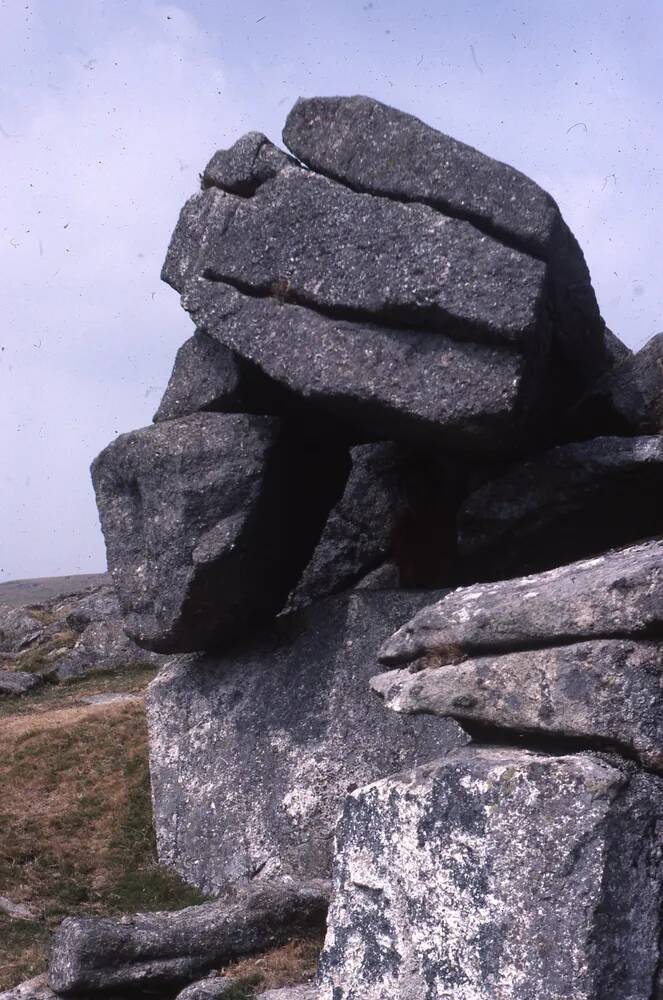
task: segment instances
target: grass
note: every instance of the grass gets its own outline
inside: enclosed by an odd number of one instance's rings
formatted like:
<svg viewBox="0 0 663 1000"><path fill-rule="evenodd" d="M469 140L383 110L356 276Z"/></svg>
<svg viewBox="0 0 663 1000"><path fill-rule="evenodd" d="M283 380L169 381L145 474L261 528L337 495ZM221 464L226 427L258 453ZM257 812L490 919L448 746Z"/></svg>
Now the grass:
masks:
<svg viewBox="0 0 663 1000"><path fill-rule="evenodd" d="M204 901L202 896L156 862L149 781L146 725L142 700L103 705L85 705L80 701L86 694L141 693L156 673L154 668L136 667L82 678L64 685L49 684L23 697L0 701L0 895L33 908L35 919L12 919L0 912L0 992L44 971L50 934L62 919L70 914L111 915L140 911L176 909ZM233 963L220 971L239 980L230 1000L247 1000L259 991L305 982L314 975L322 940L318 933Z"/></svg>
<svg viewBox="0 0 663 1000"><path fill-rule="evenodd" d="M126 693L141 693L157 672L154 667L137 665L121 669L116 669L111 672L91 673L62 684L47 684L19 698L8 698L0 699L0 719L6 716L33 715L42 711L49 711L55 708L78 704L83 696L91 694Z"/></svg>
<svg viewBox="0 0 663 1000"><path fill-rule="evenodd" d="M156 862L149 784L146 725L141 701L104 706L79 706L41 698L42 711L4 715L0 744L0 895L33 907L35 920L15 920L0 914L0 991L44 970L49 933L67 914L109 915L138 910L173 909L203 901L202 896Z"/></svg>
<svg viewBox="0 0 663 1000"><path fill-rule="evenodd" d="M37 622L43 625L49 625L53 624L58 620L55 612L37 605L29 606L25 609L27 614Z"/></svg>
<svg viewBox="0 0 663 1000"><path fill-rule="evenodd" d="M255 989L270 990L304 982L312 979L316 972L319 955L323 942L323 932L316 932L304 937L294 938L285 944L255 956L251 956L233 963L221 970L226 975L239 978L244 990L254 990L243 995L254 996Z"/></svg>

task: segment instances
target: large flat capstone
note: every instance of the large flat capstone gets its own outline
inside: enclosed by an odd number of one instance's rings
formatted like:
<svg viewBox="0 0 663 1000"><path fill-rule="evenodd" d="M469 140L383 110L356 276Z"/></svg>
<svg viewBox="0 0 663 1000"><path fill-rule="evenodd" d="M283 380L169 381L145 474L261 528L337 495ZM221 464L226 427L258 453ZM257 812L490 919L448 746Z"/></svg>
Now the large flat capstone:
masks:
<svg viewBox="0 0 663 1000"><path fill-rule="evenodd" d="M606 347L604 328L582 251L550 195L524 174L435 129L411 115L365 96L299 99L289 114L283 134L285 143L304 163L358 191L387 196L405 203L424 203L449 216L471 221L473 225L508 245L543 259L549 266L556 337L573 375L590 381L611 364Z"/></svg>
<svg viewBox="0 0 663 1000"><path fill-rule="evenodd" d="M297 878L325 876L331 868L333 826L345 794L360 785L427 759L465 740L455 722L437 719L410 719L386 711L368 688L378 646L400 620L410 615L422 600L421 593L360 591L322 601L309 609L280 619L258 638L243 642L224 656L185 658L163 671L149 688L148 703L153 799L159 858L206 892L218 892L229 884L283 873Z"/></svg>
<svg viewBox="0 0 663 1000"><path fill-rule="evenodd" d="M546 264L486 236L470 224L416 204L400 204L389 199L359 194L299 166L288 166L258 188L251 197L241 197L213 188L206 189L185 206L169 250L162 276L181 292L184 288L182 277L201 275L238 287L250 294L280 297L341 318L349 313L363 320L434 330L464 339L493 342L546 343Z"/></svg>
<svg viewBox="0 0 663 1000"><path fill-rule="evenodd" d="M298 100L289 114L283 132L284 141L297 157L315 170L348 184L356 190L433 205L442 211L478 222L510 242L543 257L548 256L559 224L559 211L553 199L533 181L520 172L433 128L412 115L367 97L357 95L350 97L317 97Z"/></svg>
<svg viewBox="0 0 663 1000"><path fill-rule="evenodd" d="M583 754L559 757L515 749L468 746L420 768L373 783L348 797L338 826L333 895L321 967L323 1000L497 1000L648 1000L657 966L660 917L663 796L662 780L616 760Z"/></svg>

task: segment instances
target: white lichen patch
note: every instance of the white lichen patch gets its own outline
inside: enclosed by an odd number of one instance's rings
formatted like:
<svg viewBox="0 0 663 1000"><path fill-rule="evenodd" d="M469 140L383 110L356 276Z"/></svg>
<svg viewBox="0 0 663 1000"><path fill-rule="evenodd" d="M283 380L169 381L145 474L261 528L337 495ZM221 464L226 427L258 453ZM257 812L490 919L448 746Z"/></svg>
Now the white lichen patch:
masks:
<svg viewBox="0 0 663 1000"><path fill-rule="evenodd" d="M337 832L336 883L322 965L324 995L339 1000L435 1000L529 1000L533 997L582 1000L602 1000L595 990L601 976L594 944L596 915L608 906L604 893L609 873L613 824L621 839L625 830L614 809L623 809L624 775L608 763L581 754L558 757L514 749L467 747L414 771L371 784L350 796ZM641 921L649 940L649 959L656 954L658 924L647 920ZM629 893L639 897L629 870L619 907L626 906Z"/></svg>

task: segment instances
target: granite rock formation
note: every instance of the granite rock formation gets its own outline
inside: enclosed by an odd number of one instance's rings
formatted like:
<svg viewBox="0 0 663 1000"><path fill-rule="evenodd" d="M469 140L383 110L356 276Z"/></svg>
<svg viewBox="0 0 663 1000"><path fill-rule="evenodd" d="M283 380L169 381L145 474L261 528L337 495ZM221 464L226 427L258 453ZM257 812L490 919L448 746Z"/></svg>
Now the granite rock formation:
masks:
<svg viewBox="0 0 663 1000"><path fill-rule="evenodd" d="M86 586L87 578L67 577L66 593L47 597L36 581L35 588L25 585L25 596L16 597L12 605L0 603L0 694L20 694L34 690L45 681L55 683L70 681L89 674L144 667L159 667L167 664L167 658L140 648L126 634L119 602L109 579ZM46 582L57 588L57 577ZM12 586L21 590L20 582Z"/></svg>
<svg viewBox="0 0 663 1000"><path fill-rule="evenodd" d="M387 665L398 665L421 660L438 664L453 663L481 653L527 649L597 638L660 635L663 631L663 539L653 539L641 544L608 552L600 556L555 568L540 574L459 588L421 610L388 639L379 652L380 660Z"/></svg>
<svg viewBox="0 0 663 1000"><path fill-rule="evenodd" d="M240 412L246 409L245 373L241 363L230 350L202 333L197 332L178 349L170 380L154 417L154 422L174 419L201 411L224 412Z"/></svg>
<svg viewBox="0 0 663 1000"><path fill-rule="evenodd" d="M648 341L637 353L616 359L617 363L594 384L573 410L572 419L576 426L582 428L586 436L593 436L597 434L660 434L663 430L663 333L659 333Z"/></svg>
<svg viewBox="0 0 663 1000"><path fill-rule="evenodd" d="M151 769L159 857L205 892L220 893L226 886L268 877L311 878L330 875L334 822L346 794L363 783L424 762L466 741L456 724L403 718L384 711L369 690L376 649L397 623L421 605L430 594L360 590L321 601L297 614L282 617L268 630L235 646L226 653L176 659L153 683L148 693Z"/></svg>
<svg viewBox="0 0 663 1000"><path fill-rule="evenodd" d="M511 247L546 262L550 275L551 295L557 321L555 335L570 363L592 378L607 365L603 327L584 257L553 199L525 175L436 130L412 116L365 97L317 98L297 101L289 116L283 133L286 144L304 163L356 190L389 197L403 203L423 203L448 216L469 221L475 228Z"/></svg>
<svg viewBox="0 0 663 1000"><path fill-rule="evenodd" d="M634 756L647 768L663 772L663 649L659 641L608 639L481 656L459 663L425 667L413 673L409 669L390 671L372 679L371 686L396 712L428 713L457 719L463 725L478 724L493 731L504 730L522 736L568 740L620 750L625 756Z"/></svg>
<svg viewBox="0 0 663 1000"><path fill-rule="evenodd" d="M50 986L75 992L198 979L229 937L254 949L270 935L269 906L256 918L251 896L286 878L293 898L333 865L333 892L318 980L274 995L332 1000L531 1000L652 1000L659 961L663 810L661 687L663 615L660 337L634 356L603 324L581 250L552 198L529 178L409 116L365 97L298 100L283 131L291 156L254 131L212 157L177 223L161 274L179 293L196 331L180 351L153 426L119 437L93 464L93 478L124 625L133 640L160 653L196 653L174 659L153 683L149 697L153 800L160 857L193 883L214 895L238 894L231 923L203 918L188 913L65 924L55 940Z"/></svg>

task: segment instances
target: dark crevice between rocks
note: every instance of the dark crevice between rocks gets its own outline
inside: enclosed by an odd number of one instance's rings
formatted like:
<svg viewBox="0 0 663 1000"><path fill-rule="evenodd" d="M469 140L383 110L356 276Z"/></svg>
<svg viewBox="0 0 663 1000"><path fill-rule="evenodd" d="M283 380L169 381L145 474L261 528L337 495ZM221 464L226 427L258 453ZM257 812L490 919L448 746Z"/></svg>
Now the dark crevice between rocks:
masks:
<svg viewBox="0 0 663 1000"><path fill-rule="evenodd" d="M502 349L505 353L523 355L525 344L503 338L488 326L459 319L443 312L442 308L423 308L414 313L407 309L390 308L374 312L366 309L339 306L327 307L314 302L295 290L285 276L273 281L267 286L257 286L236 277L220 273L214 267L206 267L200 276L206 281L229 286L248 298L261 299L271 299L283 305L291 305L306 309L327 319L357 324L363 327L377 327L398 332L422 332L442 335L459 342ZM484 336L476 335L479 330Z"/></svg>
<svg viewBox="0 0 663 1000"><path fill-rule="evenodd" d="M225 653L246 633L263 625L278 614L309 561L322 533L330 512L342 495L350 470L349 449L344 442L318 434L316 425L303 431L298 422L285 420L280 445L283 452L281 460L275 463L268 462L261 498L251 516L257 530L262 523L273 523L273 512L277 507L280 529L277 534L263 537L263 547L270 557L265 559L265 573L278 575L280 582L280 597L273 587L265 587L265 599L261 606L256 606L249 618L232 623L224 619L219 628L222 639L204 630L206 621L213 620L220 601L215 563L201 567L183 606L182 620L199 621L201 633L206 635L205 650ZM291 539L289 549L284 546L284 539ZM228 556L225 552L222 557L226 561ZM241 561L241 552L235 554Z"/></svg>
<svg viewBox="0 0 663 1000"><path fill-rule="evenodd" d="M545 540L541 526L546 524L544 515L535 510L520 518L511 531L518 534L519 541L514 543L512 534L497 537L493 544L468 551L461 538L462 583L467 584L498 582L505 579L542 573L577 560L599 556L612 548L643 543L659 534L663 528L663 508L661 504L663 469L658 477L659 481L647 483L639 470L632 469L618 477L606 477L601 485L604 496L608 501L601 504L601 497L596 490L596 503L587 504L587 509L569 510L563 525L549 521ZM472 527L465 529L465 537L471 536ZM586 488L586 494L591 498L591 488ZM637 510L637 522L631 515Z"/></svg>
<svg viewBox="0 0 663 1000"><path fill-rule="evenodd" d="M231 194L239 198L247 200L251 198L270 178L253 178L235 186L226 185L222 185L215 181L208 179L203 175L199 175L201 182L201 190L206 191L213 188L227 194Z"/></svg>
<svg viewBox="0 0 663 1000"><path fill-rule="evenodd" d="M636 765L642 770L647 771L660 777L660 773L644 765L633 748L616 740L591 735L581 736L571 736L561 732L551 733L513 729L466 718L458 714L450 715L461 727L474 743L481 745L504 746L559 756L591 752L614 754Z"/></svg>
<svg viewBox="0 0 663 1000"><path fill-rule="evenodd" d="M396 669L405 669L414 674L428 668L444 669L447 664L454 664L484 657L491 657L520 652L535 652L547 649L597 642L602 640L639 641L663 638L663 627L655 622L648 626L637 630L623 631L603 631L584 634L543 637L538 642L531 638L520 641L497 642L468 646L449 645L445 647L439 647L439 652L434 649L411 658L405 653L398 657L388 656L384 659L378 655L378 660L387 670ZM442 656L446 657L443 663L439 661ZM440 630L436 628L432 628L433 633ZM434 597L439 600L437 593Z"/></svg>
<svg viewBox="0 0 663 1000"><path fill-rule="evenodd" d="M391 538L391 557L398 567L400 588L405 589L439 589L456 585L458 581L458 557L456 524L458 511L468 492L468 472L461 464L444 463L430 453L413 451L404 456L399 473L400 515L395 523Z"/></svg>

